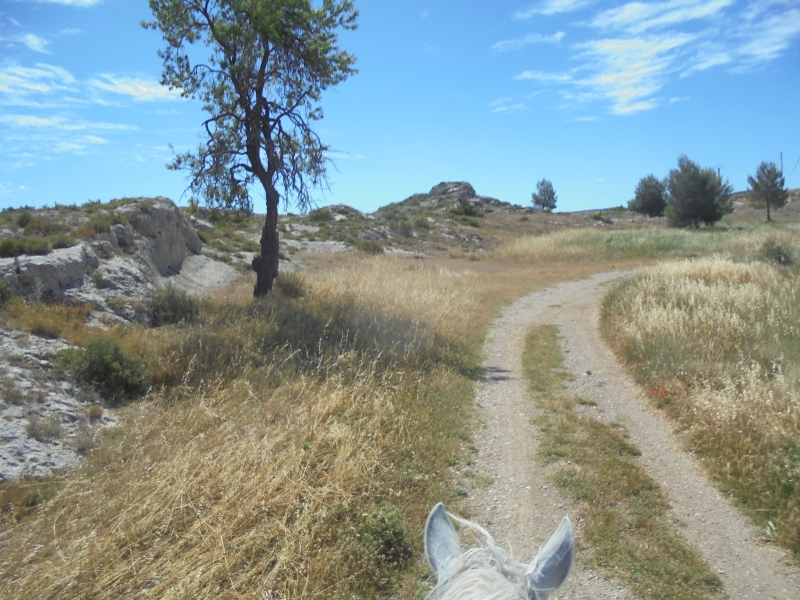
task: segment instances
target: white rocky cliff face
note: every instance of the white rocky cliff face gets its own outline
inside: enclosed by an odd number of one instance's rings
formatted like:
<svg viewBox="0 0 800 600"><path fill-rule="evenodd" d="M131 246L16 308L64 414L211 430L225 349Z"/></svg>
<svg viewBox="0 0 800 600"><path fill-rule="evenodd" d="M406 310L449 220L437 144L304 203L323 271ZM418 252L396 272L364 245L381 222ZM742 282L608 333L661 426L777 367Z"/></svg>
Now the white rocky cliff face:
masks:
<svg viewBox="0 0 800 600"><path fill-rule="evenodd" d="M104 320L127 324L145 317L130 306L137 300L144 300L157 288L169 283L197 294L225 285L239 275L234 268L201 255L202 245L200 238L171 201L162 198L120 205L113 210L126 225L118 223L99 239L82 241L71 247L54 250L48 255L0 259L0 278L6 280L16 293L33 302L56 299L66 302L89 302L95 307L91 324L104 327L98 315L104 316ZM25 476L39 477L76 465L85 451L91 447L99 428L113 426L116 421L111 410L102 408L103 399L94 392L77 385L65 375L54 371L51 362L56 352L70 347L65 340L47 338L24 332L0 330L0 481L13 480Z"/></svg>

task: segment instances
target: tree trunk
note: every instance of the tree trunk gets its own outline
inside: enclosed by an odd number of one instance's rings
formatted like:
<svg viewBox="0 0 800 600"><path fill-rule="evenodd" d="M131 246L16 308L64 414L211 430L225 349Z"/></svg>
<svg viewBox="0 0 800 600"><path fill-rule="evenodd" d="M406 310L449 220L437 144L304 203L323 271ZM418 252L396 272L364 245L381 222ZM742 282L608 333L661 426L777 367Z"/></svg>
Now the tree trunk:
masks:
<svg viewBox="0 0 800 600"><path fill-rule="evenodd" d="M770 204L769 197L766 202L767 210L767 220L768 222L771 221L770 210Z"/></svg>
<svg viewBox="0 0 800 600"><path fill-rule="evenodd" d="M279 235L277 230L279 195L275 187L270 184L267 188L267 212L264 226L262 230L261 245L261 255L254 258L252 265L257 274L257 278L253 293L255 297L262 297L271 292L274 279L278 276L279 260Z"/></svg>

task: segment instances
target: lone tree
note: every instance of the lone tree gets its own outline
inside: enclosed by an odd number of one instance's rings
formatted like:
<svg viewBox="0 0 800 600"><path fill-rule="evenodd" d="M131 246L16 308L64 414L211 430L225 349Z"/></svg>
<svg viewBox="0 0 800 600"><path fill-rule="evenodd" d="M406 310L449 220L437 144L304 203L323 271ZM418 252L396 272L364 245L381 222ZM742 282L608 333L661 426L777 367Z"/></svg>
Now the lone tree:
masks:
<svg viewBox="0 0 800 600"><path fill-rule="evenodd" d="M163 62L162 84L181 91L183 96L202 100L209 117L203 124L206 139L196 151L177 155L167 168L188 170L191 194L203 197L209 206L252 212L251 188L257 181L266 195L266 217L261 239L261 255L254 258L253 267L258 274L254 294L257 298L270 292L278 270L279 238L277 228L279 201L283 194L285 208L293 203L301 210L308 210L313 204L309 189L326 184L326 147L310 125L322 117L321 92L355 73L355 57L337 46L337 29L354 30L358 14L349 0L148 0L155 20L141 23L144 28L161 30L166 47L158 53ZM211 53L203 63L199 57L206 46Z"/></svg>
<svg viewBox="0 0 800 600"><path fill-rule="evenodd" d="M658 217L663 216L666 204L666 183L658 179L652 174L641 179L637 185L634 199L629 202L628 209L651 217Z"/></svg>
<svg viewBox="0 0 800 600"><path fill-rule="evenodd" d="M749 195L751 204L755 207L760 208L766 206L767 212L767 221L771 221L770 208L781 208L786 204L788 197L788 191L784 188L785 180L781 172L774 163L765 161L760 164L756 173L756 177L748 176L748 182L751 188Z"/></svg>
<svg viewBox="0 0 800 600"><path fill-rule="evenodd" d="M731 195L734 189L727 180L723 181L719 173L710 168L703 169L683 154L678 160L678 168L671 170L667 179L668 198L665 208L665 213L670 225L677 227L693 226L697 229L701 223L711 225L733 210Z"/></svg>
<svg viewBox="0 0 800 600"><path fill-rule="evenodd" d="M532 194L532 201L534 206L542 210L550 212L556 208L557 196L551 182L546 179L542 179L537 182L537 191Z"/></svg>

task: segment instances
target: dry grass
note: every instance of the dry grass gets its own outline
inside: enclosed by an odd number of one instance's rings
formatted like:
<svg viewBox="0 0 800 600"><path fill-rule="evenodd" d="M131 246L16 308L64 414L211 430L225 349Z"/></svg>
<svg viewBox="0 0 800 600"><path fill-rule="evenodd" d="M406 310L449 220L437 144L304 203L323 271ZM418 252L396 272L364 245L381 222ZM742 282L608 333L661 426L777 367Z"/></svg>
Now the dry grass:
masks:
<svg viewBox="0 0 800 600"><path fill-rule="evenodd" d="M6 305L2 318L4 327L8 329L20 329L43 337L64 339L74 344L82 344L88 332L87 333L86 318L92 311L92 307L89 303L76 306L68 306L52 302L27 303L16 297Z"/></svg>
<svg viewBox="0 0 800 600"><path fill-rule="evenodd" d="M309 282L315 293L323 298L351 296L362 306L411 319L422 319L437 332L450 338L462 338L470 336L476 320L482 320L483 303L475 288L475 283L468 270L443 267L430 267L423 262L387 257L373 257L351 264L341 269L318 272Z"/></svg>
<svg viewBox="0 0 800 600"><path fill-rule="evenodd" d="M748 508L767 536L800 554L800 402L800 278L795 270L761 262L737 263L723 257L654 266L644 274L618 287L604 304L604 330L613 347L631 364L640 380L653 391L658 403L680 422L693 451L700 455L721 487Z"/></svg>
<svg viewBox="0 0 800 600"><path fill-rule="evenodd" d="M550 476L558 488L575 502L584 528L578 560L592 568L618 578L640 599L703 599L719 597L720 580L703 560L699 552L674 533L667 514L668 504L659 487L636 462L640 452L629 440L624 428L618 422L606 423L578 413L574 409L582 400L566 393L562 384L572 376L563 370L563 356L558 340L557 327L540 325L529 330L523 355L523 365L532 397L540 410L534 422L538 427L537 459L546 464L553 463L559 467Z"/></svg>
<svg viewBox="0 0 800 600"><path fill-rule="evenodd" d="M601 231L590 229L564 230L537 236L527 236L513 240L499 247L495 254L497 259L530 262L550 261L555 260L584 262L631 260L648 260L667 257L704 255L716 252L725 252L737 256L753 255L775 232L772 227L763 224L740 229L713 228L705 230L665 229L650 229L615 231ZM796 230L796 223L783 229L787 235Z"/></svg>
<svg viewBox="0 0 800 600"><path fill-rule="evenodd" d="M307 296L253 302L251 283L233 285L202 305L196 322L149 328L111 329L125 347L149 357L158 388L145 400L120 410L121 426L108 430L88 453L84 470L48 483L48 495L24 493L33 482L0 489L9 496L0 516L0 595L23 599L148 597L171 598L343 598L393 594L398 598L417 597L428 571L421 556L421 530L429 507L440 500L462 513L459 471L473 422L470 408L483 334L501 305L534 289L606 268L607 264L508 265L485 260L465 264L446 260L436 263L384 257L326 261L306 274ZM380 539L381 514L400 516L386 526L387 538ZM404 543L412 548L415 557L406 566Z"/></svg>

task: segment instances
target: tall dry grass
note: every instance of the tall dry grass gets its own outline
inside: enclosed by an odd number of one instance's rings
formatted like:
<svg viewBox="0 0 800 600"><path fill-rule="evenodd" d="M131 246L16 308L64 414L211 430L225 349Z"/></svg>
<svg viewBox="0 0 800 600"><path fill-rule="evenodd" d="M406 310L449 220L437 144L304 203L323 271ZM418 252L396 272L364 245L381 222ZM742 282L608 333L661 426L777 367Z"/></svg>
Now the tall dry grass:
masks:
<svg viewBox="0 0 800 600"><path fill-rule="evenodd" d="M342 268L316 273L309 282L316 295L322 298L352 297L363 307L425 322L430 327L439 334L451 339L462 339L474 335L476 322L486 322L484 291L480 289L474 273L465 269L455 269L442 266L430 266L420 261L388 257L375 257L346 265Z"/></svg>
<svg viewBox="0 0 800 600"><path fill-rule="evenodd" d="M767 240L776 235L772 228L761 224L738 229L719 228L703 230L679 229L648 229L609 231L590 229L565 229L542 235L521 237L502 245L495 253L496 259L529 262L554 261L552 260L593 262L616 260L636 260L710 254L716 252L724 252L737 256L754 255ZM793 223L782 229L777 235L790 236L799 229Z"/></svg>
<svg viewBox="0 0 800 600"><path fill-rule="evenodd" d="M7 598L117 598L121 597L192 598L328 598L338 593L379 591L390 580L393 565L387 565L373 547L362 544L363 517L377 502L388 501L403 507L429 495L431 472L418 472L410 450L442 452L419 442L420 410L407 406L433 400L400 372L377 372L368 365L348 365L344 356L336 367L349 373L346 379L333 371L328 378L302 377L277 389L240 379L227 387L192 391L178 404L159 397L130 410L124 431L115 432L114 440L39 513L3 531L0 587ZM444 423L447 416L439 406L430 412Z"/></svg>
<svg viewBox="0 0 800 600"><path fill-rule="evenodd" d="M699 454L721 487L748 508L768 536L800 554L800 291L800 278L796 270L763 262L739 263L720 257L684 262L671 262L654 267L616 289L607 298L603 309L604 331L611 342L657 399L680 423L693 450Z"/></svg>
<svg viewBox="0 0 800 600"><path fill-rule="evenodd" d="M421 572L421 530L427 509L440 499L457 506L460 496L453 471L469 433L473 380L461 374L472 357L409 343L410 353L383 360L398 339L430 339L447 346L474 345L481 323L491 319L460 273L409 268L407 263L385 259L365 264L367 274L391 274L369 281L355 268L309 280L311 291L305 298L273 298L259 303L232 297L224 303L205 303L196 322L151 329L114 330L125 346L148 355L164 387L122 411L121 426L108 431L100 445L89 453L84 469L55 483L55 495L28 511L3 511L0 523L0 596L17 598L299 598L368 597L395 589L407 560L407 545L416 551L411 573Z"/></svg>

